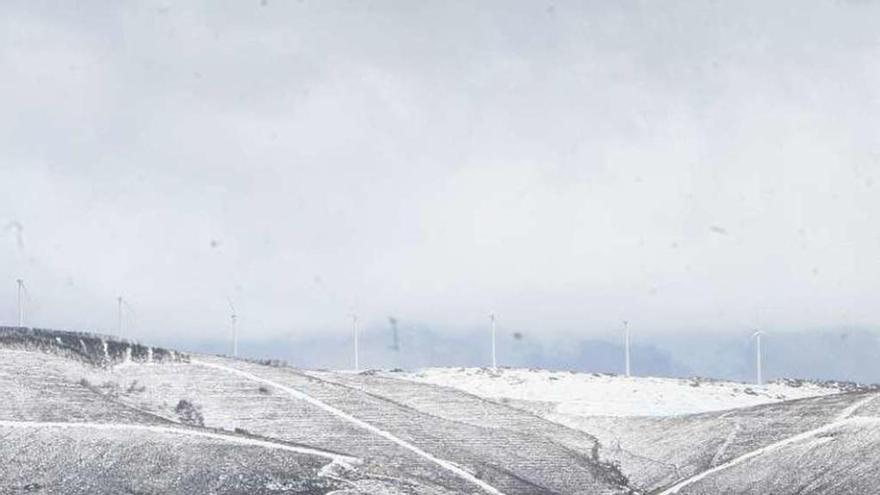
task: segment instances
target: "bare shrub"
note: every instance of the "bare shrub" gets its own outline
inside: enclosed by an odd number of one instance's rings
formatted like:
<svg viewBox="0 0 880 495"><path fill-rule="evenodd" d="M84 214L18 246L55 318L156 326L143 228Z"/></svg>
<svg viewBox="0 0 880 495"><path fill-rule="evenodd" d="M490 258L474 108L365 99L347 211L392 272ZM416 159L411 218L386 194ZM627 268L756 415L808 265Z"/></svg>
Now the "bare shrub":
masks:
<svg viewBox="0 0 880 495"><path fill-rule="evenodd" d="M181 399L176 406L175 410L181 422L187 424L198 426L204 426L204 418L199 407L194 404L190 401L185 399Z"/></svg>

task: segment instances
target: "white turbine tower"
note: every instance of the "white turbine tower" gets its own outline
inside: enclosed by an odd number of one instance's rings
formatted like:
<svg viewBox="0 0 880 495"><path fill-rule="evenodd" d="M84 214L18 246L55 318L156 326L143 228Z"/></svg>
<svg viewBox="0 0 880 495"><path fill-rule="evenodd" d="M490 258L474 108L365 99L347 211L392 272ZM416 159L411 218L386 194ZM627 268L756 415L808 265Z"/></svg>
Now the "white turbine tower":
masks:
<svg viewBox="0 0 880 495"><path fill-rule="evenodd" d="M24 327L24 315L23 300L24 292L25 288L23 279L16 279L17 285L17 298L18 320L18 327Z"/></svg>
<svg viewBox="0 0 880 495"><path fill-rule="evenodd" d="M492 369L497 371L496 345L496 316L494 312L488 314L491 324L491 347Z"/></svg>
<svg viewBox="0 0 880 495"><path fill-rule="evenodd" d="M353 338L354 350L354 368L355 372L359 372L359 341L358 322L358 318L356 314L351 314Z"/></svg>
<svg viewBox="0 0 880 495"><path fill-rule="evenodd" d="M230 317L232 329L232 356L237 357L238 348L237 335L237 316L235 308L231 299L227 298L228 302L231 312Z"/></svg>
<svg viewBox="0 0 880 495"><path fill-rule="evenodd" d="M627 321L623 321L625 342L625 373L628 378L631 374L630 359L630 336L629 329Z"/></svg>
<svg viewBox="0 0 880 495"><path fill-rule="evenodd" d="M756 340L756 382L758 386L762 385L762 364L761 341L761 337L764 333L760 331L756 331L753 336Z"/></svg>
<svg viewBox="0 0 880 495"><path fill-rule="evenodd" d="M118 324L117 329L117 335L120 340L122 339L123 331L123 300L122 296L118 296L117 299L118 320L117 323Z"/></svg>

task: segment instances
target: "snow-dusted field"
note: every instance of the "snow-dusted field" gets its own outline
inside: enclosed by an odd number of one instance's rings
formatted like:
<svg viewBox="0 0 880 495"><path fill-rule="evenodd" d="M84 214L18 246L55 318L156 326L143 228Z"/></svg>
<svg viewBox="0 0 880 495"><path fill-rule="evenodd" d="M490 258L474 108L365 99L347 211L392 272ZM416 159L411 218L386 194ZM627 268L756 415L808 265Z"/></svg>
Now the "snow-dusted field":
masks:
<svg viewBox="0 0 880 495"><path fill-rule="evenodd" d="M719 381L635 378L529 370L433 369L415 373L311 371L214 356L191 355L80 333L0 329L0 436L0 493L68 494L165 493L348 495L454 495L673 494L874 494L880 477L880 394L875 388L846 393L847 385L823 386L795 381L761 387Z"/></svg>
<svg viewBox="0 0 880 495"><path fill-rule="evenodd" d="M636 493L730 494L797 493L875 493L876 476L865 476L865 469L875 471L879 463L868 457L878 449L880 434L880 397L876 390L847 394L845 385L821 385L793 380L761 386L723 381L622 376L523 369L435 368L416 372L383 374L420 384L447 387L532 413L550 421L593 436L599 444L599 460L615 465L627 476L628 484Z"/></svg>
<svg viewBox="0 0 880 495"><path fill-rule="evenodd" d="M726 381L647 377L630 377L614 375L526 369L446 368L431 368L411 373L394 373L393 376L430 384L454 388L489 399L537 403L535 409L543 407L544 412L576 416L668 416L700 413L746 407L795 399L839 393L840 389L805 382L798 386L782 383L771 383L760 386Z"/></svg>

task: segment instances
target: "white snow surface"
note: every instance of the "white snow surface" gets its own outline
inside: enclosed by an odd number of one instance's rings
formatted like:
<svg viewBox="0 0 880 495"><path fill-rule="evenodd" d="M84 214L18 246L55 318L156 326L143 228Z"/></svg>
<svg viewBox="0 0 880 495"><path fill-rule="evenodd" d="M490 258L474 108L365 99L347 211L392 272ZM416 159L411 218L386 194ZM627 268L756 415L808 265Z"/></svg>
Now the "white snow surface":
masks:
<svg viewBox="0 0 880 495"><path fill-rule="evenodd" d="M572 416L671 416L724 410L795 399L839 393L839 389L806 382L799 386L776 383L757 385L725 381L651 377L630 377L615 375L527 369L505 368L496 371L485 368L430 368L408 373L393 373L395 377L454 388L482 397L495 400L513 400L540 403L552 409L544 413Z"/></svg>

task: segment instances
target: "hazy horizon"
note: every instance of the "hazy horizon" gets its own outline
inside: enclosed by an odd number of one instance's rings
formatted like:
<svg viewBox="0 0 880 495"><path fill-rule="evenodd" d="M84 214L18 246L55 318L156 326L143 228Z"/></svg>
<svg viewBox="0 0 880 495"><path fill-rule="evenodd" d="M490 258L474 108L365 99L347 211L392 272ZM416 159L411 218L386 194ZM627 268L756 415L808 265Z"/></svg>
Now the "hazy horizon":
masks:
<svg viewBox="0 0 880 495"><path fill-rule="evenodd" d="M782 333L848 329L878 330L877 282L880 278L880 195L876 192L880 173L880 39L875 26L880 4L867 2L596 2L257 2L140 4L4 2L0 9L0 220L0 323L16 324L16 278L27 283L26 325L116 332L116 297L125 298L125 334L146 341L221 341L229 337L229 299L236 306L243 343L348 338L348 314L358 313L366 328L383 329L388 315L475 340L493 310L507 329L521 329L548 342L595 339L616 331L624 319L653 341L694 331L725 338L760 328Z"/></svg>

